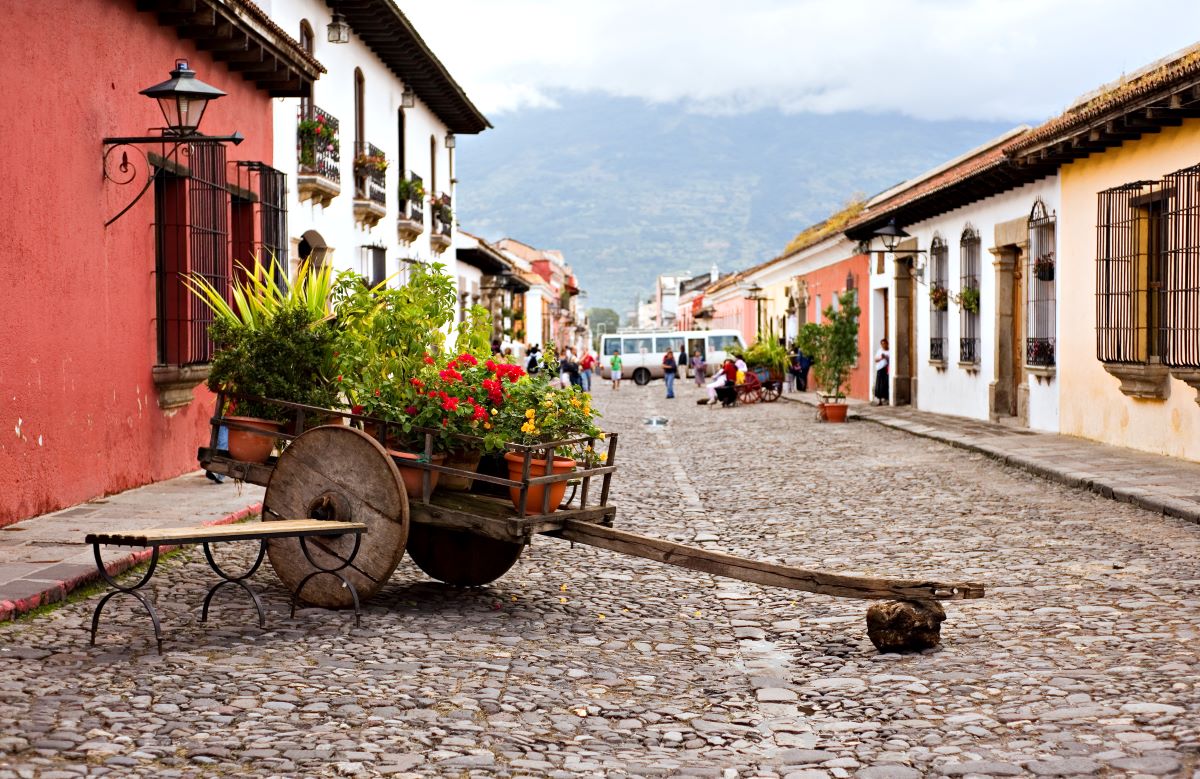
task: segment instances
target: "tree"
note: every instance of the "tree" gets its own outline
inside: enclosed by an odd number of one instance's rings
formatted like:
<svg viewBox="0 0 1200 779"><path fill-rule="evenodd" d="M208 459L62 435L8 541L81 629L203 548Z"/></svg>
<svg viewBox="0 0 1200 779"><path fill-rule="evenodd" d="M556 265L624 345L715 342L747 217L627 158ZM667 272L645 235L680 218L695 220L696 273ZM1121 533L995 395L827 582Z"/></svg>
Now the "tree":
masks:
<svg viewBox="0 0 1200 779"><path fill-rule="evenodd" d="M615 333L619 327L620 315L615 311L608 308L590 308L587 313L593 336L595 349L599 351L599 340L601 332L608 333Z"/></svg>
<svg viewBox="0 0 1200 779"><path fill-rule="evenodd" d="M798 335L798 344L801 351L814 358L813 369L816 381L825 393L836 399L845 398L845 386L848 381L850 370L858 358L858 318L861 312L856 303L856 297L854 291L848 291L839 296L837 308L830 304L823 313L826 321L819 324L807 323Z"/></svg>

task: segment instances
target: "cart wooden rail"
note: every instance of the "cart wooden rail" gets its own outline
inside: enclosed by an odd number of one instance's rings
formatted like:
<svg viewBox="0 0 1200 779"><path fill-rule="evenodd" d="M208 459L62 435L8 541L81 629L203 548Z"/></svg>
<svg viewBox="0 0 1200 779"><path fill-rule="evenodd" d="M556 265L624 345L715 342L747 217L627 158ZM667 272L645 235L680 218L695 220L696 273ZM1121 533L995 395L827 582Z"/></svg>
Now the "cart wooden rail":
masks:
<svg viewBox="0 0 1200 779"><path fill-rule="evenodd" d="M616 509L609 504L611 479L616 469L618 435L607 437L607 464L558 475L534 472L535 459L566 445L601 445L592 439L551 442L534 447L508 446L525 458L520 479L470 472L425 461L401 460L376 439L387 440L389 423L340 411L280 403L294 413L292 424L280 437L288 442L278 457L265 464L241 462L216 449L217 427L236 423L214 415L212 442L197 455L203 468L266 487L263 520L303 517L363 523L367 528L356 560L344 570L363 599L370 598L385 584L406 551L416 565L432 577L453 585L476 586L494 581L512 567L534 535L542 535L747 582L845 598L935 601L982 598L983 584L848 576L759 561L612 528ZM306 559L295 540L268 540L268 556L280 579L292 590L316 568L345 561L332 546L315 551L316 560ZM527 498L530 488L565 481L578 482L578 505L549 506L547 497L531 513ZM347 587L313 584L303 592L304 601L324 607L349 607ZM432 492L431 475L436 472L457 474L476 480L471 492ZM424 470L422 495L410 502L397 471L398 462ZM509 489L518 504L484 491L489 488ZM432 452L432 431L420 431L426 456ZM305 429L306 418L340 422ZM340 421L368 425L376 437Z"/></svg>

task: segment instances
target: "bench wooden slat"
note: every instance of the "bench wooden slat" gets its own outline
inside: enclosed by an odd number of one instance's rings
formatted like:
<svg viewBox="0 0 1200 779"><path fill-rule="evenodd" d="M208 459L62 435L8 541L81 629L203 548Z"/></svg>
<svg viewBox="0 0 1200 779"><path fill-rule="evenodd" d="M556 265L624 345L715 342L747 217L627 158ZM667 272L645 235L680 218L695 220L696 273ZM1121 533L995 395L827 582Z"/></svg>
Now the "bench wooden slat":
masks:
<svg viewBox="0 0 1200 779"><path fill-rule="evenodd" d="M256 540L277 537L321 536L338 535L349 532L365 533L368 527L364 523L302 519L264 522L258 521L226 525L176 527L118 531L88 534L84 543L124 546L147 546L245 540Z"/></svg>

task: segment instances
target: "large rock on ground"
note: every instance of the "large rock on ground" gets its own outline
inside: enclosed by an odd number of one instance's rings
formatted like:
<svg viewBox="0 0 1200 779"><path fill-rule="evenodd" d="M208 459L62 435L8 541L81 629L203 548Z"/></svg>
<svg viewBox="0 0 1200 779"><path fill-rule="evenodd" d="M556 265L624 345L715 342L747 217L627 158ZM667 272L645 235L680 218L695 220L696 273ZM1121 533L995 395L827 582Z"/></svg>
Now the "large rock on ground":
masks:
<svg viewBox="0 0 1200 779"><path fill-rule="evenodd" d="M946 616L941 606L933 601L891 601L872 605L867 612L868 637L880 652L892 652L919 651L937 646L940 642L940 626Z"/></svg>

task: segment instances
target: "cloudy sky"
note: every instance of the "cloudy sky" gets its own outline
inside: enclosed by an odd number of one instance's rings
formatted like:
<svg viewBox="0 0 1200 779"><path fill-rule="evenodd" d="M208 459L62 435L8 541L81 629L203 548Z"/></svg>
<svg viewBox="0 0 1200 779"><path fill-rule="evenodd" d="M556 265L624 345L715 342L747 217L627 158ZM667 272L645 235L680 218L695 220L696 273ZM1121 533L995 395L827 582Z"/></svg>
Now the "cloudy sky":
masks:
<svg viewBox="0 0 1200 779"><path fill-rule="evenodd" d="M397 0L424 37L484 112L497 115L528 106L552 106L563 90L597 91L658 102L679 102L689 110L708 113L735 113L771 107L787 112L898 111L925 118L1040 120L1062 111L1075 98L1200 39L1200 0L1157 0L1144 6L1129 0L473 0Z"/></svg>

